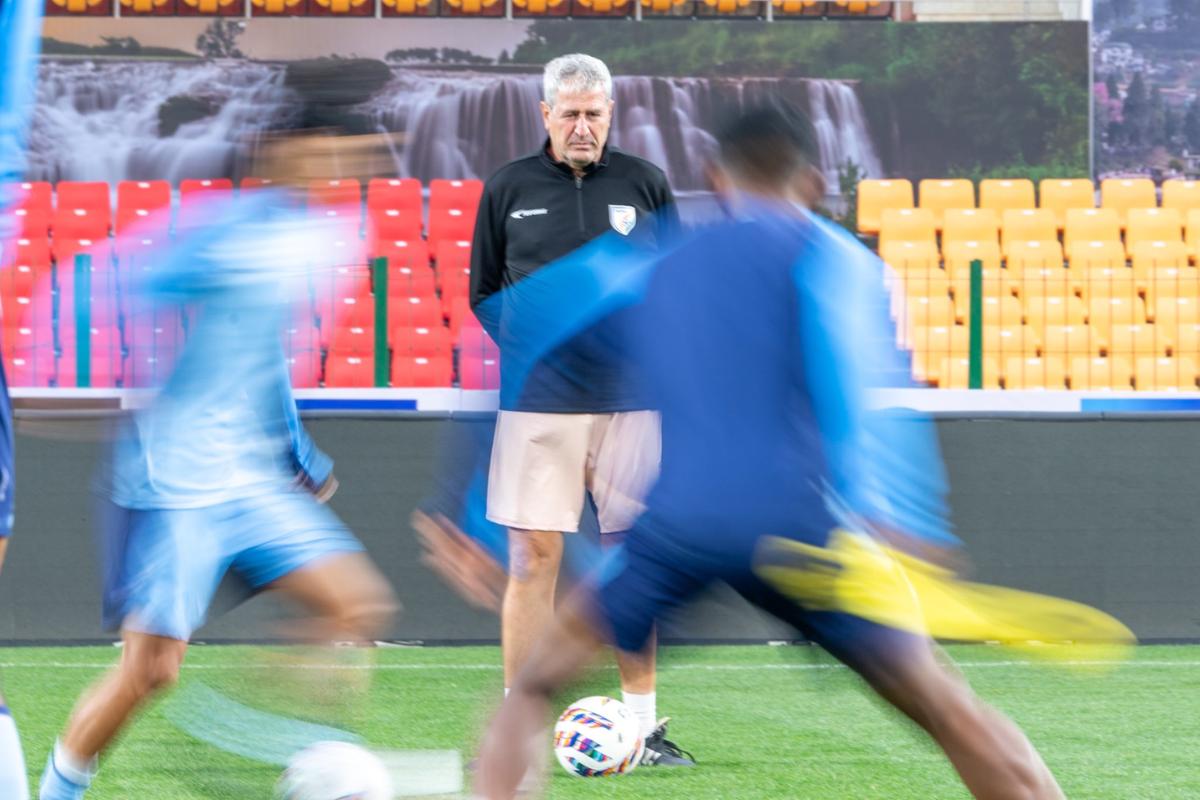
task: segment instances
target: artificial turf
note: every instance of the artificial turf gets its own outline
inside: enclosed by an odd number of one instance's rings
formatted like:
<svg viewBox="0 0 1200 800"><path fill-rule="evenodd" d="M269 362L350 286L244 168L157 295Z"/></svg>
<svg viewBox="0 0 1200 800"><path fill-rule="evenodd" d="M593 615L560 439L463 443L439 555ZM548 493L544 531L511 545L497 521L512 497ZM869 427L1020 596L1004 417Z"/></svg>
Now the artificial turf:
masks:
<svg viewBox="0 0 1200 800"><path fill-rule="evenodd" d="M927 800L968 796L939 752L911 727L867 695L853 675L810 647L670 647L662 649L659 685L660 713L671 715L670 736L697 756L696 769L639 769L627 777L576 779L555 768L548 795L557 798L763 798ZM1110 670L1076 670L1029 661L1026 655L988 646L960 646L948 650L979 694L1017 720L1037 745L1070 798L1151 798L1165 800L1200 797L1200 646L1148 646L1139 648L1130 662ZM376 648L370 667L359 654L334 673L295 668L292 654L268 648L199 645L190 651L181 680L182 687L201 683L243 703L356 727L371 744L390 749L459 749L469 758L502 687L498 648ZM146 712L108 755L88 797L95 800L269 798L279 769L225 753L178 730L162 704ZM120 654L112 647L0 649L0 681L20 728L33 781L79 693ZM570 692L574 696L620 693L612 666L599 668ZM344 710L326 680L367 684L367 695Z"/></svg>

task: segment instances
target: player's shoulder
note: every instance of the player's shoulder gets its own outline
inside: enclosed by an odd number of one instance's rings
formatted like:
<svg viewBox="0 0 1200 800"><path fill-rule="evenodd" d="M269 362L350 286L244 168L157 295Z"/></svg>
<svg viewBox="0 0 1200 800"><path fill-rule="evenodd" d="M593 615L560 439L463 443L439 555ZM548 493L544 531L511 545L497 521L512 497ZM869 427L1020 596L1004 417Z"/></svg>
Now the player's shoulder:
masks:
<svg viewBox="0 0 1200 800"><path fill-rule="evenodd" d="M618 170L630 176L636 176L649 183L657 185L667 186L669 182L665 173L659 166L644 158L624 151L614 146L608 146L608 169Z"/></svg>
<svg viewBox="0 0 1200 800"><path fill-rule="evenodd" d="M485 182L485 191L492 190L499 190L525 178L529 175L530 171L539 167L540 154L536 152L521 156L506 163L494 171Z"/></svg>

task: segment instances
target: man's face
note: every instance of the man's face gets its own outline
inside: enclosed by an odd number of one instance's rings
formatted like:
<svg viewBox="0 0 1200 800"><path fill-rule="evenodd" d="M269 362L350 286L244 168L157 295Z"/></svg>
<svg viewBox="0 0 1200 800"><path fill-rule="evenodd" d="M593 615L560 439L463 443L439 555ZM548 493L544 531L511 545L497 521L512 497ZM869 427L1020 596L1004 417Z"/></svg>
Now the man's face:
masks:
<svg viewBox="0 0 1200 800"><path fill-rule="evenodd" d="M541 108L545 127L549 135L554 158L580 171L599 159L607 140L611 124L613 102L607 98L603 90L590 91L560 91L552 108L542 101Z"/></svg>

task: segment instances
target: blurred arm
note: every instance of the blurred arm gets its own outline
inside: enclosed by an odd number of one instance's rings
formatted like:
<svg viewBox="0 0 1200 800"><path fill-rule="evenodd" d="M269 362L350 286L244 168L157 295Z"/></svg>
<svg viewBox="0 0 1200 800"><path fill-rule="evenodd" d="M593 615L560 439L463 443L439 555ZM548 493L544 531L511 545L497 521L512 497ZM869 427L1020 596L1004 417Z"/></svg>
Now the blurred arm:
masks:
<svg viewBox="0 0 1200 800"><path fill-rule="evenodd" d="M485 302L502 290L505 261L505 236L503 215L496 210L497 201L491 186L487 186L481 199L472 243L470 279L470 306L487 332L495 342L500 342L500 305L497 298L491 302Z"/></svg>

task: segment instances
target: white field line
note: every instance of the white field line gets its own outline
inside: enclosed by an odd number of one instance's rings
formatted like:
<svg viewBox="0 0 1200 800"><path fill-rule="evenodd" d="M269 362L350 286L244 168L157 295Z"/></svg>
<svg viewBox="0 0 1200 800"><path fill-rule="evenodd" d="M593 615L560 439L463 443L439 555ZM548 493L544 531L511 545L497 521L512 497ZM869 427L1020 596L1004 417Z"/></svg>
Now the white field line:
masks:
<svg viewBox="0 0 1200 800"><path fill-rule="evenodd" d="M210 671L256 669L382 671L501 671L501 664L377 664L336 664L222 663L188 664L184 663L183 671ZM1071 660L1064 661L1046 660L1015 660L968 662L951 662L956 668L977 669L1043 666L1093 667L1114 667L1122 669L1159 668L1183 668L1200 669L1200 661L1153 661ZM684 671L711 672L806 671L835 670L847 669L844 665L836 663L803 663L799 664L661 664L657 667L660 672ZM100 670L112 667L116 663L54 662L15 662L0 662L0 670L13 669L65 669Z"/></svg>

